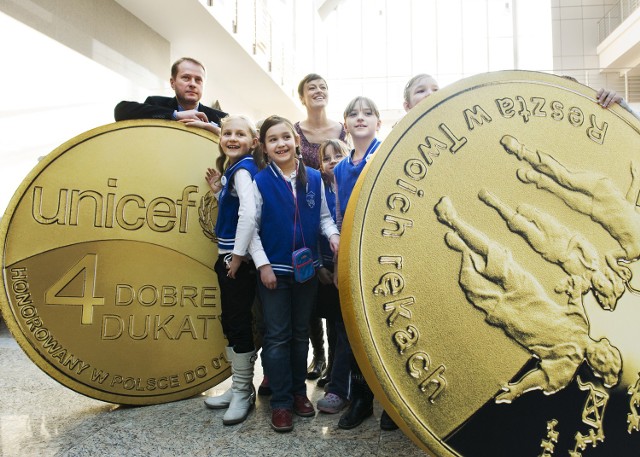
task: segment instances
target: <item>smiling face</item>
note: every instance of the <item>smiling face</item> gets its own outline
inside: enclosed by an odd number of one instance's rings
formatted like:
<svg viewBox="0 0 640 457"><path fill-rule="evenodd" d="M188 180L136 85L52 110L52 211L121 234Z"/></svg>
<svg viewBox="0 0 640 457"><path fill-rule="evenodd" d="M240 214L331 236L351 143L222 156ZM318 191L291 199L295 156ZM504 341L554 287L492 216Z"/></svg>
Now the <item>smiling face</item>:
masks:
<svg viewBox="0 0 640 457"><path fill-rule="evenodd" d="M185 60L179 64L175 77L171 77L170 82L171 86L174 91L179 104L185 109L195 109L197 106L202 95L205 76L205 71L201 66L189 60Z"/></svg>
<svg viewBox="0 0 640 457"><path fill-rule="evenodd" d="M372 140L375 136L380 127L381 123L375 109L366 102L366 100L358 100L345 114L345 125L346 129L350 134L353 139L368 139Z"/></svg>
<svg viewBox="0 0 640 457"><path fill-rule="evenodd" d="M425 76L414 81L407 89L405 95L404 108L407 112L422 100L440 89L439 88L438 84L432 76Z"/></svg>
<svg viewBox="0 0 640 457"><path fill-rule="evenodd" d="M224 154L228 157L230 164L237 162L237 160L251 152L256 147L258 140L253 134L250 127L245 119L235 117L222 122L220 137L220 146Z"/></svg>
<svg viewBox="0 0 640 457"><path fill-rule="evenodd" d="M263 146L270 161L276 164L286 175L290 174L295 170L296 164L296 149L299 145L299 137L290 126L283 122L272 125L265 133Z"/></svg>
<svg viewBox="0 0 640 457"><path fill-rule="evenodd" d="M315 79L304 83L303 90L301 97L301 101L304 106L308 108L319 108L326 107L328 100L328 87L326 83L323 79Z"/></svg>

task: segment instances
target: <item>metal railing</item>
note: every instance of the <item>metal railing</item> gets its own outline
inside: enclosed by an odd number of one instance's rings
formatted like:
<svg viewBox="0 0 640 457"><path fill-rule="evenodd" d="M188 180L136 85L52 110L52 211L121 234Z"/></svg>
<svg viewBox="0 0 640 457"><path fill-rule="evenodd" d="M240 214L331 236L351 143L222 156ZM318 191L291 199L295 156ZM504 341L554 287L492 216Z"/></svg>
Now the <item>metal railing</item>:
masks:
<svg viewBox="0 0 640 457"><path fill-rule="evenodd" d="M291 40L293 33L293 21L285 22L274 29L274 23L266 0L200 0L248 53L252 55L265 71L272 76L275 81L288 91L295 87L293 57L293 47Z"/></svg>
<svg viewBox="0 0 640 457"><path fill-rule="evenodd" d="M583 68L579 69L566 69L553 71L550 73L566 76L571 76L575 78L581 83L591 87L596 90L603 88L614 90L624 97L626 101L633 104L637 108L640 101L640 76L633 76L629 74L630 68L617 68L605 70L601 68Z"/></svg>
<svg viewBox="0 0 640 457"><path fill-rule="evenodd" d="M614 7L610 9L598 23L599 33L599 41L600 43L616 29L627 18L640 6L640 0L620 0Z"/></svg>

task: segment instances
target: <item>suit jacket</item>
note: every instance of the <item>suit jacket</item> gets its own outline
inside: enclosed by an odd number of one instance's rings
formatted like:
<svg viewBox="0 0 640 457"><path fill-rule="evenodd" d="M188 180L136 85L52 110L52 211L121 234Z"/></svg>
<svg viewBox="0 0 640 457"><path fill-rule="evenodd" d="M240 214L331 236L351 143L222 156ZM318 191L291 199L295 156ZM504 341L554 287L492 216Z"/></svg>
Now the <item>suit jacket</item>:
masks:
<svg viewBox="0 0 640 457"><path fill-rule="evenodd" d="M128 101L122 101L115 106L114 113L115 121L139 119L160 119L173 120L173 115L174 111L178 110L178 103L176 97L152 96L148 96L144 103ZM220 120L225 117L227 113L211 108L199 103L197 110L206 114L208 120L220 125Z"/></svg>

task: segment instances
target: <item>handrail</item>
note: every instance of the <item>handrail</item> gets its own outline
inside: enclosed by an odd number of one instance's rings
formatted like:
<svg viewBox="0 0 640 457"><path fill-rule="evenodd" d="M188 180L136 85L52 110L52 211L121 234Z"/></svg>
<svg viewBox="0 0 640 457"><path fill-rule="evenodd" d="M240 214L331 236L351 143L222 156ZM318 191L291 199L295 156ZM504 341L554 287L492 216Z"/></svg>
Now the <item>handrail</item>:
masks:
<svg viewBox="0 0 640 457"><path fill-rule="evenodd" d="M612 7L598 23L599 35L599 42L601 43L607 37L626 19L640 6L640 0L621 0L613 7Z"/></svg>
<svg viewBox="0 0 640 457"><path fill-rule="evenodd" d="M288 92L294 93L296 84L292 61L294 57L293 44L290 39L293 34L293 23L285 22L274 29L274 22L266 0L228 0L224 1L204 0L199 0L209 11L229 32L246 51L255 58L259 65L269 74Z"/></svg>

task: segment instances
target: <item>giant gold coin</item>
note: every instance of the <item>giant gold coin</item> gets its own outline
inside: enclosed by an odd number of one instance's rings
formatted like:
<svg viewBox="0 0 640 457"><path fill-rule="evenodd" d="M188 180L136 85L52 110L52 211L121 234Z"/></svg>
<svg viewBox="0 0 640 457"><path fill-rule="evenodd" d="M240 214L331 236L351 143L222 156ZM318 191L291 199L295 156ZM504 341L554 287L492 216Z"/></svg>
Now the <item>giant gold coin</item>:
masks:
<svg viewBox="0 0 640 457"><path fill-rule="evenodd" d="M638 336L640 317L640 210L640 122L619 106L604 110L595 101L595 91L563 78L532 72L510 71L484 74L460 81L434 94L412 110L390 133L357 182L346 213L339 259L340 294L349 337L358 362L376 396L405 433L434 456L608 456L637 455L640 451L640 359Z"/></svg>
<svg viewBox="0 0 640 457"><path fill-rule="evenodd" d="M204 177L205 169L213 165L218 149L216 137L198 129L190 129L172 121L127 121L99 127L68 141L41 160L19 187L2 218L0 256L2 260L4 292L0 300L7 325L26 354L51 377L75 391L100 400L124 404L150 404L184 399L209 389L229 376L230 368L223 355L226 342L221 331L218 283L212 266L218 255L213 230L217 209Z"/></svg>

